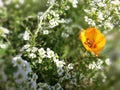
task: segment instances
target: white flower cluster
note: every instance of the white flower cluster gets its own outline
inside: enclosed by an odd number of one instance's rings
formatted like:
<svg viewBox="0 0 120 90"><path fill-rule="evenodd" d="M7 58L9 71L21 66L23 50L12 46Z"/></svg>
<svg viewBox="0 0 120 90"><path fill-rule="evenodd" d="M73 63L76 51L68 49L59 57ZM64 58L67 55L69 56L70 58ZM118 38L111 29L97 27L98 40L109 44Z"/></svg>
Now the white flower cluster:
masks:
<svg viewBox="0 0 120 90"><path fill-rule="evenodd" d="M23 39L27 41L30 39L30 33L27 31L25 31L23 35Z"/></svg>
<svg viewBox="0 0 120 90"><path fill-rule="evenodd" d="M76 8L77 8L78 0L69 0L67 1L71 2L73 7Z"/></svg>
<svg viewBox="0 0 120 90"><path fill-rule="evenodd" d="M59 61L58 56L55 52L54 54L54 51L49 48L48 48L45 50L44 48L30 47L30 45L28 44L26 45L22 48L22 51L24 51L28 52L28 57L33 59L36 58L38 59L38 63L42 63L43 59L46 58L50 59L51 60L55 63L58 70L57 71L60 76L62 75L64 71L63 68L63 67L65 64L64 60L60 60ZM69 68L71 68L73 67L69 65Z"/></svg>
<svg viewBox="0 0 120 90"><path fill-rule="evenodd" d="M62 17L61 19L59 15L57 12L58 11L53 10L55 11L51 10L49 14L48 13L47 17L52 17L49 22L50 25L49 26L50 28L54 28L54 27L59 25L59 23L65 23L65 21Z"/></svg>
<svg viewBox="0 0 120 90"><path fill-rule="evenodd" d="M17 73L16 71L14 74L14 76L13 76L17 84L18 83L22 83L27 80L27 76L29 72L30 73L31 72L31 68L29 63L21 58L21 56L17 55L19 56L14 57L12 61L13 65L13 66L18 67Z"/></svg>
<svg viewBox="0 0 120 90"><path fill-rule="evenodd" d="M100 59L99 58L97 62L94 61L88 65L88 68L94 70L92 69L98 70L103 68L102 63L103 65L103 61Z"/></svg>
<svg viewBox="0 0 120 90"><path fill-rule="evenodd" d="M84 9L85 13L87 13L87 16L84 16L85 21L89 24L88 25L92 26L96 26L102 28L104 28L106 31L107 29L111 30L115 27L114 26L115 21L113 21L114 17L120 18L119 11L120 11L119 4L120 6L120 1L118 0L111 0L113 1L109 0L90 0L89 5L91 6L88 6L88 7Z"/></svg>

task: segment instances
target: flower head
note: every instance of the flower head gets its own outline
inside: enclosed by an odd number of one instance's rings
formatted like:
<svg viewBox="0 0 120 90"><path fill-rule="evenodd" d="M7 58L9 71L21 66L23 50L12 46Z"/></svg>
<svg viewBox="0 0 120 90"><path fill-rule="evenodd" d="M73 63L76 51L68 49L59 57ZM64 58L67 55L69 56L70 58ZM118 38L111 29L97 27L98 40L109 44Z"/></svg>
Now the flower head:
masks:
<svg viewBox="0 0 120 90"><path fill-rule="evenodd" d="M91 52L94 52L97 56L104 47L106 42L106 38L105 37L100 31L95 28L89 28L86 30L82 30L82 31L79 36L80 40L81 40L83 45L86 49L87 50Z"/></svg>

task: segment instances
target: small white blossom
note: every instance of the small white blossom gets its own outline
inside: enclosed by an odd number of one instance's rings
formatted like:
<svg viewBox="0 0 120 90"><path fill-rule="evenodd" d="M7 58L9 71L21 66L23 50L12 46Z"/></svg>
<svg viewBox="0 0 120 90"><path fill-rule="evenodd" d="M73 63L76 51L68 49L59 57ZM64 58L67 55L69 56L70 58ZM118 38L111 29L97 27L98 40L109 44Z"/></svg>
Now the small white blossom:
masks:
<svg viewBox="0 0 120 90"><path fill-rule="evenodd" d="M54 51L53 51L48 48L47 49L47 57L49 58L53 58L55 56Z"/></svg>
<svg viewBox="0 0 120 90"><path fill-rule="evenodd" d="M15 72L13 77L15 78L16 83L20 83L19 84L23 82L27 79L27 76L24 70L20 69L16 72L16 74Z"/></svg>
<svg viewBox="0 0 120 90"><path fill-rule="evenodd" d="M52 28L58 25L58 20L56 19L52 19L48 22L50 23L50 28Z"/></svg>
<svg viewBox="0 0 120 90"><path fill-rule="evenodd" d="M18 66L20 69L22 65L22 59L19 55L15 57L14 57L12 61L12 62L14 66Z"/></svg>
<svg viewBox="0 0 120 90"><path fill-rule="evenodd" d="M43 30L43 34L45 35L49 34L49 30Z"/></svg>
<svg viewBox="0 0 120 90"><path fill-rule="evenodd" d="M24 35L23 33L23 39L25 40L29 40L30 38L30 33L28 31L25 31Z"/></svg>
<svg viewBox="0 0 120 90"><path fill-rule="evenodd" d="M109 58L108 57L105 61L106 64L109 65L111 64L111 62Z"/></svg>
<svg viewBox="0 0 120 90"><path fill-rule="evenodd" d="M45 52L44 48L40 48L39 50L38 48L39 56L42 58L46 57L46 50Z"/></svg>
<svg viewBox="0 0 120 90"><path fill-rule="evenodd" d="M4 49L8 47L7 46L9 45L5 44L0 43L0 48Z"/></svg>
<svg viewBox="0 0 120 90"><path fill-rule="evenodd" d="M29 57L33 59L34 58L36 58L36 54L32 53L31 54L30 52Z"/></svg>
<svg viewBox="0 0 120 90"><path fill-rule="evenodd" d="M0 28L0 35L4 37L6 37L6 34L9 34L10 32L7 28L1 27Z"/></svg>
<svg viewBox="0 0 120 90"><path fill-rule="evenodd" d="M72 68L73 70L73 64L71 63L69 64L68 64L67 68L71 70Z"/></svg>
<svg viewBox="0 0 120 90"><path fill-rule="evenodd" d="M31 51L34 53L39 49L36 47L32 47Z"/></svg>
<svg viewBox="0 0 120 90"><path fill-rule="evenodd" d="M61 61L57 59L55 61L56 65L58 68L62 68L65 64L65 62L63 61Z"/></svg>
<svg viewBox="0 0 120 90"><path fill-rule="evenodd" d="M23 49L28 49L30 46L30 44L27 44L23 46Z"/></svg>
<svg viewBox="0 0 120 90"><path fill-rule="evenodd" d="M78 0L69 0L72 4L74 8L77 8Z"/></svg>

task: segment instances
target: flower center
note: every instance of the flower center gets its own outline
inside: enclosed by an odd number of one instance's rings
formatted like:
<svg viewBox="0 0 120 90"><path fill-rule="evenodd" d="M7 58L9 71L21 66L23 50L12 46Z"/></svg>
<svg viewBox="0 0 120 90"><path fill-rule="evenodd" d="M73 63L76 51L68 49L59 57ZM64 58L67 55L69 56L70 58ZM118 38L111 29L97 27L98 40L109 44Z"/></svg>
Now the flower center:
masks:
<svg viewBox="0 0 120 90"><path fill-rule="evenodd" d="M92 48L96 48L96 46L94 42L94 40L90 40L88 37L84 43L89 47Z"/></svg>

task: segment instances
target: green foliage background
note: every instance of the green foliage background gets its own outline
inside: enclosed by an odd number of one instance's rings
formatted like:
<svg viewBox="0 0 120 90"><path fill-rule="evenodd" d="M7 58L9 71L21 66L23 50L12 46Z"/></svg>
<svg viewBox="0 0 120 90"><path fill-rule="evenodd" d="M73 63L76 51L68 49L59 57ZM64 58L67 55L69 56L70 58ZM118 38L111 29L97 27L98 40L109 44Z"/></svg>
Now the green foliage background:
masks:
<svg viewBox="0 0 120 90"><path fill-rule="evenodd" d="M39 32L39 36L38 35L36 39L32 38L30 41L31 45L41 47L39 46L44 46L45 48L50 47L53 51L57 52L61 59L63 59L67 62L71 63L75 63L78 67L76 65L76 70L80 71L78 72L85 73L87 77L92 77L92 73L85 68L84 67L84 63L88 63L93 60L97 60L98 59L91 54L92 53L86 52L84 53L85 48L82 45L80 40L79 39L79 34L81 30L81 28L88 28L89 26L84 20L85 13L84 13L83 9L88 6L87 0L86 0L82 3L79 3L77 8L71 8L67 11L63 10L61 17L67 18L71 18L73 22L66 24L61 24L52 29L51 33L48 35L44 35L40 34L42 32ZM7 36L7 39L1 39L1 42L9 42L10 46L6 49L0 49L0 58L2 63L2 59L7 61L4 62L8 65L10 59L17 54L18 54L23 45L27 43L17 35L21 34L19 33L24 33L26 29L30 30L31 33L35 33L36 30L38 26L38 23L37 16L39 12L44 12L47 10L48 6L46 6L47 0L36 0L36 2L33 2L33 0L25 0L25 3L19 6L19 4L17 7L18 2L17 0L13 0L14 2L10 4L5 6L5 8L0 7L0 26L7 27L10 31L10 35ZM95 82L95 83L90 86L84 85L88 82L84 80L82 81L84 82L80 82L82 86L80 90L103 90L101 89L108 90L119 90L120 82L120 43L119 39L120 37L120 33L119 22L118 24L115 28L105 35L107 39L107 43L104 50L102 52L100 57L97 58L99 58L106 59L104 58L109 57L112 63L110 66L106 67L104 71L107 76L106 82L103 84L101 84L100 77ZM61 34L64 30L67 34L67 30L72 31L74 31L70 33L70 38L63 38L62 39ZM64 5L60 3L61 5L60 9L62 12L62 7L64 10ZM8 71L12 71L12 66L8 66L10 67ZM82 69L79 69L79 67L82 68ZM104 28L100 28L101 30ZM57 1L61 2L60 0ZM70 6L72 6L71 3ZM83 65L83 69L82 66L81 65ZM79 90L77 87L76 90L78 89ZM54 83L53 81L52 84ZM64 82L63 85L64 87Z"/></svg>

